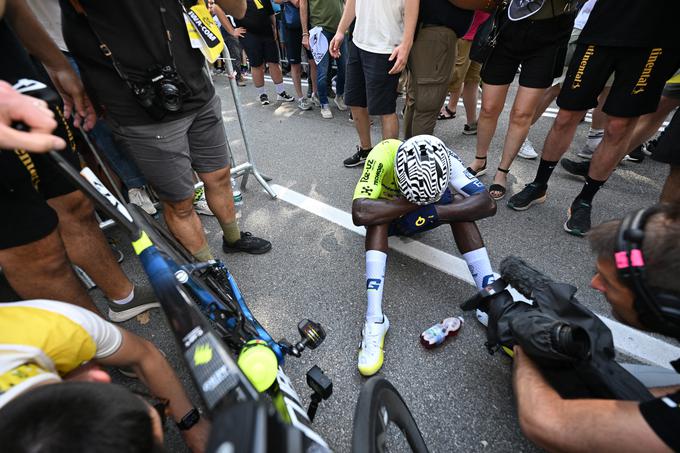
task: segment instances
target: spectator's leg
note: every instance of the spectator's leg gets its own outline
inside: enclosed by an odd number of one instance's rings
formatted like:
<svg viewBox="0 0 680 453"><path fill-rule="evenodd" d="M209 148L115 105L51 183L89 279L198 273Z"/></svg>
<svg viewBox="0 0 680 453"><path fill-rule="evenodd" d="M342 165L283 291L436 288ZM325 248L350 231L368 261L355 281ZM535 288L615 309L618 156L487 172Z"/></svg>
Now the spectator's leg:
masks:
<svg viewBox="0 0 680 453"><path fill-rule="evenodd" d="M630 139L628 151L631 151L644 143L652 137L659 129L668 115L676 108L680 105L680 99L662 96L657 109L655 112L641 116Z"/></svg>
<svg viewBox="0 0 680 453"><path fill-rule="evenodd" d="M462 96L465 109L466 113L466 123L470 125L477 122L477 102L479 87L479 83L473 83L465 82L463 87Z"/></svg>
<svg viewBox="0 0 680 453"><path fill-rule="evenodd" d="M312 84L312 93L318 97L318 71L317 66L313 58L310 58L308 62L309 68L308 82Z"/></svg>
<svg viewBox="0 0 680 453"><path fill-rule="evenodd" d="M194 255L208 245L204 234L202 225L198 216L193 208L193 196L190 197L179 201L172 201L162 200L164 217L170 231L187 250ZM208 195L207 184L206 186L206 198Z"/></svg>
<svg viewBox="0 0 680 453"><path fill-rule="evenodd" d="M129 296L133 288L132 284L122 271L110 247L95 218L93 205L87 197L79 190L74 192L47 200L48 204L56 211L59 217L58 229L67 253L70 260L84 270L110 300L122 300Z"/></svg>
<svg viewBox="0 0 680 453"><path fill-rule="evenodd" d="M680 204L680 165L671 165L669 174L664 184L660 198L660 202Z"/></svg>
<svg viewBox="0 0 680 453"><path fill-rule="evenodd" d="M77 305L94 312L99 313L71 266L63 243L56 229L47 236L32 243L6 249L0 251L0 265L6 278L14 290L24 299L46 299L59 300Z"/></svg>
<svg viewBox="0 0 680 453"><path fill-rule="evenodd" d="M578 125L586 111L573 111L560 109L546 138L543 147L541 155L541 159L546 161L557 162L568 149L572 142Z"/></svg>
<svg viewBox="0 0 680 453"><path fill-rule="evenodd" d="M557 97L561 89L561 85L557 84L545 89L536 109L531 123L533 125L541 118L543 114L552 103Z"/></svg>
<svg viewBox="0 0 680 453"><path fill-rule="evenodd" d="M629 118L616 117L609 115L603 139L593 156L592 162L590 166L589 177L598 181L605 181L611 174L623 157L627 154L630 149L629 147L630 139L639 117Z"/></svg>
<svg viewBox="0 0 680 453"><path fill-rule="evenodd" d="M216 171L205 173L199 173L200 179L204 182L206 199L210 208L220 224L229 224L235 221L235 211L233 203L233 195L231 185L230 172L230 168L228 167Z"/></svg>
<svg viewBox="0 0 680 453"><path fill-rule="evenodd" d="M319 100L322 106L328 105L328 98L327 83L326 79L330 62L330 57L328 52L326 52L321 61L317 65L317 87L316 87Z"/></svg>
<svg viewBox="0 0 680 453"><path fill-rule="evenodd" d="M279 84L283 83L283 77L281 67L279 63L269 62L268 61L267 65L270 74L275 85L279 85Z"/></svg>
<svg viewBox="0 0 680 453"><path fill-rule="evenodd" d="M264 92L264 86L265 82L264 77L264 71L265 67L263 63L262 65L255 67L251 67L251 71L254 85L257 89L261 89L262 92ZM260 94L258 91L258 95Z"/></svg>
<svg viewBox="0 0 680 453"><path fill-rule="evenodd" d="M297 98L301 98L304 96L301 83L301 77L302 69L301 64L297 63L298 64L291 64L291 74L293 81L295 91Z"/></svg>
<svg viewBox="0 0 680 453"><path fill-rule="evenodd" d="M372 148L372 143L370 131L370 119L367 108L363 107L358 107L352 106L351 109L353 119L355 127L359 136L361 149L368 149ZM397 123L397 134L398 132L398 121ZM384 132L384 125L383 130Z"/></svg>
<svg viewBox="0 0 680 453"><path fill-rule="evenodd" d="M390 139L397 139L399 135L399 121L396 113L392 113L394 114L381 115L381 119L382 135L383 140ZM368 113L366 116L368 117ZM355 120L356 123L356 117ZM370 128L370 122L369 125ZM370 136L370 130L369 133Z"/></svg>
<svg viewBox="0 0 680 453"><path fill-rule="evenodd" d="M476 151L476 155L485 159L475 159L470 166L472 170L477 171L485 167L487 153L496 130L498 119L504 107L509 85L495 85L483 84L481 109L479 114Z"/></svg>

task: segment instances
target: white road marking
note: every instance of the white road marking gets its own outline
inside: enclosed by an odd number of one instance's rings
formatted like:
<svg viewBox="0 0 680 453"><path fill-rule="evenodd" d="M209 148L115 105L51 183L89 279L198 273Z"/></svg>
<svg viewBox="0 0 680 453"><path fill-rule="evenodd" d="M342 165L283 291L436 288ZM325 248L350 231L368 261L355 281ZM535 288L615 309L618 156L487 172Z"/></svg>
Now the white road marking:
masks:
<svg viewBox="0 0 680 453"><path fill-rule="evenodd" d="M655 338L601 315L598 315L612 331L616 348L620 351L641 361L671 369L669 362L680 357L680 348ZM415 240L405 238L389 237L389 244L390 248L434 268L473 285L474 281L467 267L466 262L462 259ZM365 235L365 229L354 225L349 213L279 185L273 183L271 186L280 199L351 231L363 236Z"/></svg>

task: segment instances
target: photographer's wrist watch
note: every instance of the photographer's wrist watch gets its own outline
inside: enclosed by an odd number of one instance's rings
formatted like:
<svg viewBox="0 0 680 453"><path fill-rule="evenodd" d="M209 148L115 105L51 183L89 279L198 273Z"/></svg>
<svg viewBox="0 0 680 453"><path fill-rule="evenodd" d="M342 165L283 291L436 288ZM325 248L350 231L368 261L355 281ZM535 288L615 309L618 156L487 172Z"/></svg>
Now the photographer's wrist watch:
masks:
<svg viewBox="0 0 680 453"><path fill-rule="evenodd" d="M180 431L185 431L190 429L196 424L197 424L200 419L200 413L198 409L194 407L194 408L185 415L180 421L176 423L177 426Z"/></svg>

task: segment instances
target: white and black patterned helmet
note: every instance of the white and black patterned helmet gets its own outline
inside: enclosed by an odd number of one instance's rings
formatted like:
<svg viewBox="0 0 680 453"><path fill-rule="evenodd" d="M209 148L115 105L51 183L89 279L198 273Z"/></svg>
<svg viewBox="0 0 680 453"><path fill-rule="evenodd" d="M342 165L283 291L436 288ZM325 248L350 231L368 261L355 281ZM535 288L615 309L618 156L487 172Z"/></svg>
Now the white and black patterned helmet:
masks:
<svg viewBox="0 0 680 453"><path fill-rule="evenodd" d="M438 201L447 187L450 177L450 162L449 151L441 140L431 135L420 135L411 138L401 144L396 154L395 161L395 172L401 193L409 202L420 205L426 205Z"/></svg>

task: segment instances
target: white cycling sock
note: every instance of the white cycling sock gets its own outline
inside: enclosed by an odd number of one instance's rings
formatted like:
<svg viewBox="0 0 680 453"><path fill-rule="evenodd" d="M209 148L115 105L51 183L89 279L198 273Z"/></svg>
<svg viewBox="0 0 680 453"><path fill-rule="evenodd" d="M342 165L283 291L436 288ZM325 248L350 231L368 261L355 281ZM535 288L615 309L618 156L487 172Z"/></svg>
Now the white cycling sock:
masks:
<svg viewBox="0 0 680 453"><path fill-rule="evenodd" d="M387 255L381 251L373 250L368 250L366 253L366 279L367 305L366 318L368 321L379 322L383 320L382 305L382 299Z"/></svg>
<svg viewBox="0 0 680 453"><path fill-rule="evenodd" d="M275 88L278 95L279 93L279 95L285 91L283 82L277 84L275 84Z"/></svg>
<svg viewBox="0 0 680 453"><path fill-rule="evenodd" d="M466 262L478 289L482 288L493 282L495 279L489 259L486 247L480 248L463 254L463 257Z"/></svg>
<svg viewBox="0 0 680 453"><path fill-rule="evenodd" d="M134 299L134 285L129 295L123 299L117 299L119 300L114 299L111 301L117 304L122 305L126 304L130 302Z"/></svg>
<svg viewBox="0 0 680 453"><path fill-rule="evenodd" d="M266 93L265 87L264 83L261 87L256 87L257 92L258 96L259 96Z"/></svg>

